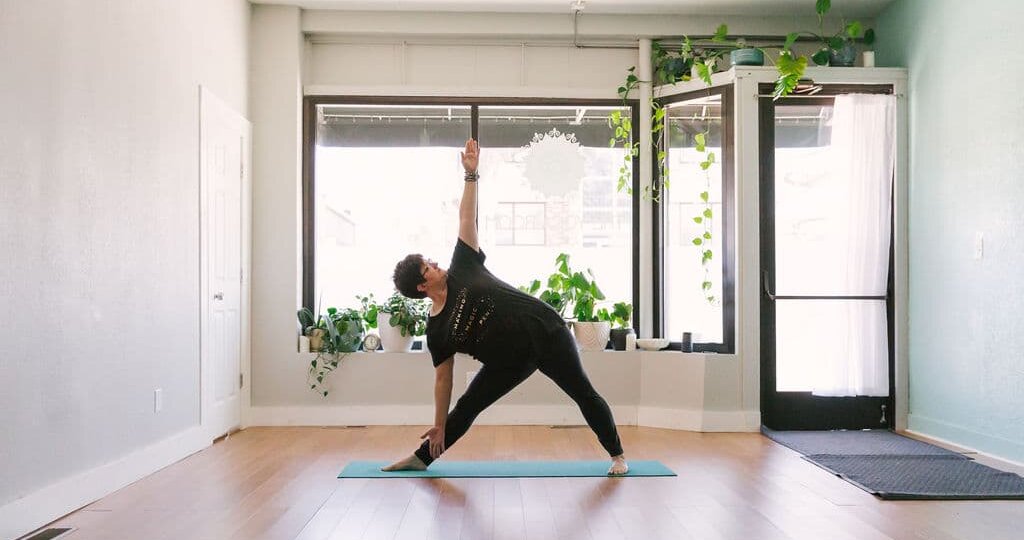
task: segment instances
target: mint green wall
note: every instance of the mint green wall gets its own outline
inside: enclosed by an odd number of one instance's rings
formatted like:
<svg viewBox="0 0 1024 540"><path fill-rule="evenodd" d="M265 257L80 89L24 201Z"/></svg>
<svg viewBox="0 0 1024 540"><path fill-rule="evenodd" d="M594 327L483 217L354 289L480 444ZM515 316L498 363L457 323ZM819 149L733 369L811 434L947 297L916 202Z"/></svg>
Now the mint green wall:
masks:
<svg viewBox="0 0 1024 540"><path fill-rule="evenodd" d="M1024 2L993 0L898 0L876 19L878 66L905 66L909 68L910 172L910 429L1024 463L1024 152L1024 63L1021 58L1019 28L1024 16ZM984 257L975 259L976 234L984 234Z"/></svg>

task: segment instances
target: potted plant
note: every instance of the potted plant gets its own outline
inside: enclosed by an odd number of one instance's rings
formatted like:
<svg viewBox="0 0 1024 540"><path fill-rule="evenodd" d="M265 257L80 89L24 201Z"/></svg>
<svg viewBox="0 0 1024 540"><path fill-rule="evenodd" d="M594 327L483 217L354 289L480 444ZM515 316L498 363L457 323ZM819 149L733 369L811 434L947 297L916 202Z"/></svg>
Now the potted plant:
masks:
<svg viewBox="0 0 1024 540"><path fill-rule="evenodd" d="M579 272L573 273L573 279L569 280L568 285L572 287L573 305L573 313L572 330L581 351L598 351L606 349L609 339L611 326L605 309L596 310L596 302L606 298L593 279L592 272L588 269L589 280Z"/></svg>
<svg viewBox="0 0 1024 540"><path fill-rule="evenodd" d="M304 307L297 312L298 320L305 330L305 334L311 338L311 351L318 353L310 363L307 378L311 390L325 398L329 393L329 389L325 381L328 375L336 369L347 354L356 351L363 339L363 328L362 317L359 311L347 308L339 310L333 307L328 308L326 314L313 314L312 310ZM313 336L317 337L316 349L313 346Z"/></svg>
<svg viewBox="0 0 1024 540"><path fill-rule="evenodd" d="M633 308L631 304L623 302L614 303L612 311L602 310L598 313L611 323L613 327L610 332L610 336L613 349L618 351L622 351L626 350L626 346L627 336L635 332L630 326L632 323L632 314Z"/></svg>
<svg viewBox="0 0 1024 540"><path fill-rule="evenodd" d="M811 56L811 60L818 66L849 67L854 65L857 54L856 41L860 40L866 45L874 44L875 34L874 29L864 29L862 24L858 21L850 21L842 20L839 30L831 34L826 34L824 27L825 18L831 7L831 0L816 0L815 9L819 22L818 33L803 31L790 34L787 39L802 35L810 36L821 42L821 48Z"/></svg>
<svg viewBox="0 0 1024 540"><path fill-rule="evenodd" d="M861 23L854 21L843 24L843 29L831 36L822 38L826 46L813 55L812 59L816 64L843 67L850 67L854 66L858 52L854 41L860 39L867 46L873 45L875 36L873 28L862 31Z"/></svg>
<svg viewBox="0 0 1024 540"><path fill-rule="evenodd" d="M783 97L792 92L798 80L802 77L807 64L806 57L793 55L792 46L801 33L789 33L782 45L756 46L749 44L742 38L728 40L728 26L721 23L710 40L692 40L685 35L680 47L679 55L685 59L689 59L693 66L693 72L690 78L681 79L686 81L695 76L710 86L712 82L711 75L715 72L721 58L728 55L732 65L764 65L765 61L771 62L776 68L778 75L774 97ZM779 49L778 56L773 60L768 49Z"/></svg>
<svg viewBox="0 0 1024 540"><path fill-rule="evenodd" d="M337 309L329 306L325 319L328 323L327 328L328 333L324 348L324 352L335 354L355 352L361 343L364 335L363 317L359 310L350 308Z"/></svg>
<svg viewBox="0 0 1024 540"><path fill-rule="evenodd" d="M321 352L323 345L323 339L327 332L325 323L322 315L318 313L315 316L309 308L304 307L297 311L297 316L300 326L301 334L310 340L310 352Z"/></svg>
<svg viewBox="0 0 1024 540"><path fill-rule="evenodd" d="M721 58L728 54L734 65L763 65L766 58L774 64L778 73L773 94L777 98L791 94L804 74L809 59L804 56L796 56L791 49L801 32L788 34L783 44L774 46L752 46L742 39L728 40L728 25L721 24L709 40L694 40L685 35L677 52L667 50L656 42L652 44L652 61L655 84L671 84L698 78L710 86L712 82L711 76L716 70ZM639 155L639 141L632 141L632 123L629 117L616 110L608 114L608 126L615 131L609 141L610 147L620 146L625 150L619 172L617 190L631 193L632 160ZM662 134L666 129L666 110L654 101L651 112L651 135L656 147L655 161L658 168L657 182L644 186L643 198L659 202L661 192L669 186L669 173L666 161L667 155ZM635 66L628 69L625 81L616 91L626 105L630 92L638 87L641 81L636 75ZM778 55L773 61L766 49L779 49Z"/></svg>
<svg viewBox="0 0 1024 540"><path fill-rule="evenodd" d="M372 335L369 331L378 327L378 315L380 307L376 302L373 294L371 292L369 295L356 297L360 302L361 307L360 311L365 326L367 330L367 339L364 339L363 348L365 352L373 352L379 347L380 343L379 332Z"/></svg>
<svg viewBox="0 0 1024 540"><path fill-rule="evenodd" d="M425 335L428 309L425 300L409 299L395 291L387 300L377 306L376 320L382 346L385 352L405 352L410 350L415 336Z"/></svg>
<svg viewBox="0 0 1024 540"><path fill-rule="evenodd" d="M599 302L605 300L605 296L598 286L591 270L575 271L569 266L569 254L561 253L556 258L556 270L547 279L547 287L541 290L541 280L534 280L528 285L519 287L526 293L537 296L565 318L567 310L571 315L570 323L580 349L586 351L604 350L608 343L612 318L606 309L597 307Z"/></svg>

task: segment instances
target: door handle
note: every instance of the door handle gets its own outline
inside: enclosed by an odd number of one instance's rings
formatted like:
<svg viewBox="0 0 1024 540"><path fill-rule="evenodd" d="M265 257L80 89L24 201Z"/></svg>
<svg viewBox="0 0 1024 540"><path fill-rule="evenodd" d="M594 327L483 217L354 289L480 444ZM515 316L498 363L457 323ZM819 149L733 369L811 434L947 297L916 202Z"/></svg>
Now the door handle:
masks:
<svg viewBox="0 0 1024 540"><path fill-rule="evenodd" d="M763 291L766 296L773 301L776 300L776 296L770 291L769 280L769 275L767 270L762 270L763 280Z"/></svg>
<svg viewBox="0 0 1024 540"><path fill-rule="evenodd" d="M778 296L771 292L769 284L769 274L768 270L762 270L762 286L764 294L772 301L783 300L888 300L888 295L792 295L784 295Z"/></svg>
<svg viewBox="0 0 1024 540"><path fill-rule="evenodd" d="M217 292L219 293L215 293L213 297L214 300L223 300L224 296L224 293L222 292Z"/></svg>

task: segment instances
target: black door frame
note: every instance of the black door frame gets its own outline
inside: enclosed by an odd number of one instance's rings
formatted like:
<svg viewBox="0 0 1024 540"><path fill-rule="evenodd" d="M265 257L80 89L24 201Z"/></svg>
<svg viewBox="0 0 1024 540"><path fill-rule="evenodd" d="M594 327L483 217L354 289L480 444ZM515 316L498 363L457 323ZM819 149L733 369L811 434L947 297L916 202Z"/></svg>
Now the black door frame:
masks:
<svg viewBox="0 0 1024 540"><path fill-rule="evenodd" d="M826 397L814 396L809 392L776 392L775 299L793 299L774 295L775 273L775 224L774 201L775 162L774 158L775 138L774 134L775 102L771 97L761 97L759 101L759 155L760 185L759 208L761 279L760 323L761 343L761 425L774 430L881 429L893 429L895 413L894 269L895 212L891 212L890 242L887 290L884 297L844 296L825 296L799 297L809 299L882 299L886 300L889 386L889 395L885 397ZM825 85L814 97L781 98L785 101L818 104L833 103L835 95L851 92L893 94L893 85ZM764 84L759 87L759 95L770 95L774 85ZM895 182L891 205L895 205Z"/></svg>

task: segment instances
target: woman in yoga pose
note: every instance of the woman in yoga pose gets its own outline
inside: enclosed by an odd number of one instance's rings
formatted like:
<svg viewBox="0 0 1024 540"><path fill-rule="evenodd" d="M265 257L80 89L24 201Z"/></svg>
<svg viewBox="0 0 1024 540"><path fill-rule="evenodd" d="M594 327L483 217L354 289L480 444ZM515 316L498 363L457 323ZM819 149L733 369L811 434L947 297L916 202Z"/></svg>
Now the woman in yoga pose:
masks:
<svg viewBox="0 0 1024 540"><path fill-rule="evenodd" d="M583 369L576 345L561 316L547 304L499 280L484 265L485 256L478 244L477 221L477 198L479 147L475 140L469 139L461 156L465 175L464 190L460 205L460 229L448 271L419 254L410 254L396 265L393 278L397 291L410 298L431 298L432 306L427 325L427 344L436 370L434 391L435 411L434 425L420 437L425 440L413 454L382 469L386 471L403 470L424 470L463 435L481 412L538 370L557 384L579 407L585 419L611 458L610 475L624 475L628 469L610 408L593 387ZM457 352L471 355L484 364L450 412L454 357Z"/></svg>

